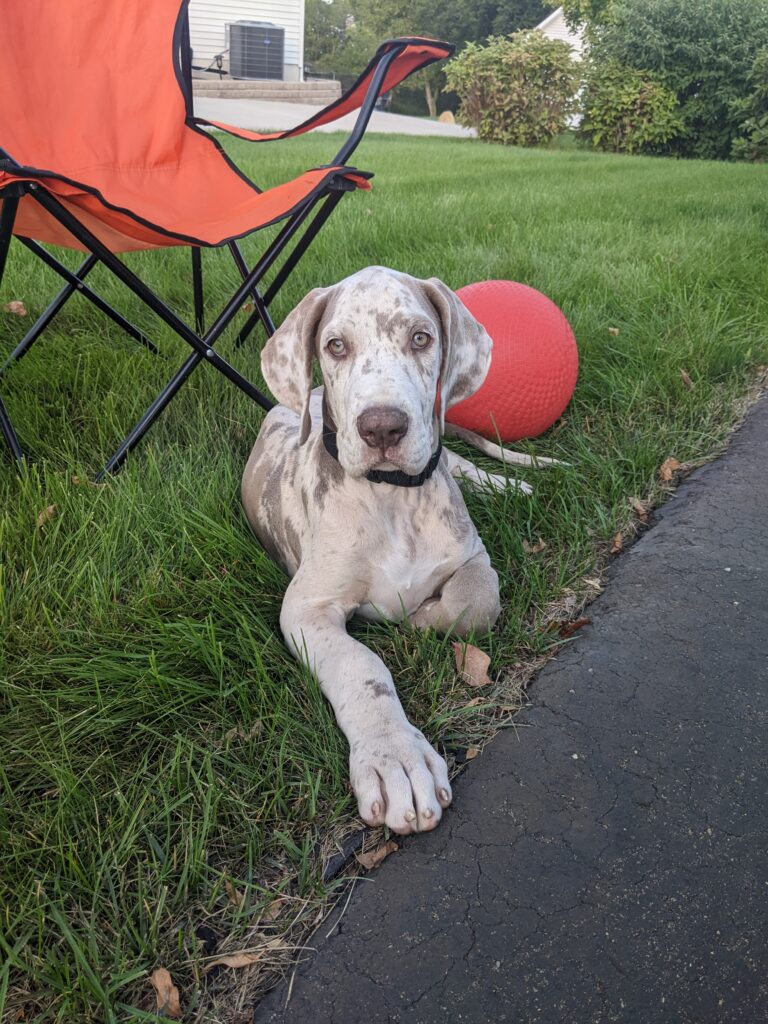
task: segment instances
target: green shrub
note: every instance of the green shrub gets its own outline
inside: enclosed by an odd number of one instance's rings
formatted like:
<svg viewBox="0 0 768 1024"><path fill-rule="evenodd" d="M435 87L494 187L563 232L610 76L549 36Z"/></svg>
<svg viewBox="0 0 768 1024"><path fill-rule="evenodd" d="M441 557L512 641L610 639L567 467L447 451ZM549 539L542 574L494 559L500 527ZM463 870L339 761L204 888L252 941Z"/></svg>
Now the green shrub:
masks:
<svg viewBox="0 0 768 1024"><path fill-rule="evenodd" d="M627 68L613 61L597 62L591 61L587 63L582 100L584 115L579 131L594 147L618 153L638 154L659 152L662 147L682 131L682 122L678 114L678 104L675 94L665 87L650 73Z"/></svg>
<svg viewBox="0 0 768 1024"><path fill-rule="evenodd" d="M749 83L752 87L752 92L748 97L735 105L734 113L741 123L741 135L733 141L731 153L734 158L761 162L768 159L768 47L758 53L749 76Z"/></svg>
<svg viewBox="0 0 768 1024"><path fill-rule="evenodd" d="M598 63L610 60L628 67L649 71L677 96L683 129L664 146L664 152L687 157L726 159L730 156L734 139L742 133L739 101L749 96L751 89L748 81L757 53L768 45L768 2L764 0L612 0L605 13L605 22L594 28L591 37L591 57Z"/></svg>
<svg viewBox="0 0 768 1024"><path fill-rule="evenodd" d="M475 128L482 140L525 146L534 146L547 142L565 129L577 85L576 69L568 44L548 38L538 31L522 31L507 36L491 37L485 46L471 43L445 67L447 86L458 95L461 103L456 117L460 123Z"/></svg>

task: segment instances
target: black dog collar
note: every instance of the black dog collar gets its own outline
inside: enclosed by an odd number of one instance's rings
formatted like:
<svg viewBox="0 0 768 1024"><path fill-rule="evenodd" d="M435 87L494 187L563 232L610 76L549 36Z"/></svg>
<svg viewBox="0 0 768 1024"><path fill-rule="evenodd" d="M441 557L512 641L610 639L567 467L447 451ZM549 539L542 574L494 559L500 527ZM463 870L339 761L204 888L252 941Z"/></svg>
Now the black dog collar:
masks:
<svg viewBox="0 0 768 1024"><path fill-rule="evenodd" d="M372 470L365 476L367 480L374 483L387 483L395 486L406 487L417 487L423 485L433 474L439 462L442 451L442 444L438 439L438 446L425 468L421 473L414 475L409 475L401 471L394 471ZM322 436L326 450L338 463L338 449L336 439L336 432L324 424Z"/></svg>

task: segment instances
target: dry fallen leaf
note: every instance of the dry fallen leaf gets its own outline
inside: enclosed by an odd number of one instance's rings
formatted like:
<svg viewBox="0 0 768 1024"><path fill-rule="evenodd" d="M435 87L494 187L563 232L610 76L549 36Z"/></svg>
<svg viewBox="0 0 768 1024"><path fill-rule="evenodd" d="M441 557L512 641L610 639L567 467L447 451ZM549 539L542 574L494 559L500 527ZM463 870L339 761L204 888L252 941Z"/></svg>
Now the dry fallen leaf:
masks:
<svg viewBox="0 0 768 1024"><path fill-rule="evenodd" d="M616 554L620 552L623 548L623 537L621 532L619 532L614 536L610 550L610 554Z"/></svg>
<svg viewBox="0 0 768 1024"><path fill-rule="evenodd" d="M171 1019L178 1019L182 1016L178 989L173 983L172 978L168 970L162 967L156 969L149 978L150 982L155 990L158 1012Z"/></svg>
<svg viewBox="0 0 768 1024"><path fill-rule="evenodd" d="M471 686L476 687L490 684L491 681L487 674L487 670L490 663L490 657L484 652L470 644L464 644L454 641L452 644L454 651L457 670L461 673L463 680Z"/></svg>
<svg viewBox="0 0 768 1024"><path fill-rule="evenodd" d="M257 950L242 950L221 956L205 964L204 969L206 973L218 966L224 966L236 969L248 966L259 961L265 957L268 952L279 949L287 948L287 944L280 938L273 938Z"/></svg>
<svg viewBox="0 0 768 1024"><path fill-rule="evenodd" d="M4 311L20 317L24 317L27 316L28 312L23 302L19 300L12 300L12 301L4 305Z"/></svg>
<svg viewBox="0 0 768 1024"><path fill-rule="evenodd" d="M244 896L233 884L229 879L225 879L225 889L230 903L239 909L242 907L244 900Z"/></svg>
<svg viewBox="0 0 768 1024"><path fill-rule="evenodd" d="M71 479L74 486L89 486L97 489L100 485L94 481L88 478L82 478L74 474Z"/></svg>
<svg viewBox="0 0 768 1024"><path fill-rule="evenodd" d="M463 710L477 706L486 702L487 698L479 697L475 697L463 706Z"/></svg>
<svg viewBox="0 0 768 1024"><path fill-rule="evenodd" d="M355 858L361 866L367 870L371 870L375 868L392 853L399 849L398 845L393 840L389 840L376 850L361 854L355 854Z"/></svg>
<svg viewBox="0 0 768 1024"><path fill-rule="evenodd" d="M637 516L643 523L647 522L649 513L648 511L648 507L639 499L635 497L630 497L629 502L630 506Z"/></svg>
<svg viewBox="0 0 768 1024"><path fill-rule="evenodd" d="M55 516L57 509L57 505L52 504L38 514L37 521L37 525L38 529L42 529L45 524Z"/></svg>
<svg viewBox="0 0 768 1024"><path fill-rule="evenodd" d="M245 741L254 739L261 732L263 727L261 720L256 720L249 730L245 731L240 725L232 728L225 733L225 741L231 741L235 739L240 739Z"/></svg>
<svg viewBox="0 0 768 1024"><path fill-rule="evenodd" d="M620 332L619 328L613 327L609 327L608 329L608 333L614 336L618 336Z"/></svg>
<svg viewBox="0 0 768 1024"><path fill-rule="evenodd" d="M465 753L465 760L467 761L475 759L479 753L479 748L475 747L469 747Z"/></svg>
<svg viewBox="0 0 768 1024"><path fill-rule="evenodd" d="M569 638L577 631L587 625L591 624L591 619L585 617L562 625L559 631L559 635L564 638Z"/></svg>
<svg viewBox="0 0 768 1024"><path fill-rule="evenodd" d="M254 302L250 301L245 303L241 307L241 311L248 313L255 311L255 306Z"/></svg>
<svg viewBox="0 0 768 1024"><path fill-rule="evenodd" d="M546 549L547 543L540 537L538 537L535 543L532 544L524 539L522 545L525 551L530 554L537 554Z"/></svg>
<svg viewBox="0 0 768 1024"><path fill-rule="evenodd" d="M690 389L692 386L692 381L688 373L682 368L680 371L681 380L683 385L686 390Z"/></svg>
<svg viewBox="0 0 768 1024"><path fill-rule="evenodd" d="M285 901L283 898L279 898L272 901L265 910L262 916L270 921L275 921L279 916Z"/></svg>
<svg viewBox="0 0 768 1024"><path fill-rule="evenodd" d="M658 472L659 479L663 482L668 482L672 480L675 472L681 468L681 464L675 457L668 457L661 466Z"/></svg>

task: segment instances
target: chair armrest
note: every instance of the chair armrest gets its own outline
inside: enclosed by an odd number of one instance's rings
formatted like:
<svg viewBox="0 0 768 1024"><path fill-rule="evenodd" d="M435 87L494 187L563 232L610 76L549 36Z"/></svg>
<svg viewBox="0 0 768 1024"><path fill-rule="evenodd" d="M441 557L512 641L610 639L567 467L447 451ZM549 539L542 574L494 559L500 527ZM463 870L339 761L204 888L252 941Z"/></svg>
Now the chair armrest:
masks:
<svg viewBox="0 0 768 1024"><path fill-rule="evenodd" d="M190 124L214 127L244 140L257 142L272 141L299 135L318 127L332 122L357 109L361 111L348 141L332 162L336 164L345 163L362 138L378 97L393 88L415 72L451 55L454 49L453 44L420 37L391 39L381 45L369 64L350 89L339 98L296 127L281 132L263 133L246 130L220 122L193 116L187 119Z"/></svg>

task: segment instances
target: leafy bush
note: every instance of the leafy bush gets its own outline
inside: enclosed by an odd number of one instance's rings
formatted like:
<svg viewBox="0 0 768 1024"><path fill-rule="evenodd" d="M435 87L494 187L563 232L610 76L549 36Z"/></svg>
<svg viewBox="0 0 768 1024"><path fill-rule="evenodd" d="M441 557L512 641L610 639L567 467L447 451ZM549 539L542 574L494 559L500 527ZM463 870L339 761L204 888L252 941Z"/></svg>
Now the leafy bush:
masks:
<svg viewBox="0 0 768 1024"><path fill-rule="evenodd" d="M591 61L587 64L582 99L584 118L578 130L597 148L627 154L655 153L682 131L683 125L677 112L678 104L675 94L665 87L650 73L627 68L613 61L597 62Z"/></svg>
<svg viewBox="0 0 768 1024"><path fill-rule="evenodd" d="M749 76L757 53L768 45L768 2L764 0L613 0L604 13L605 21L591 33L591 56L596 62L615 61L627 67L649 71L677 96L684 130L669 139L663 150L680 156L724 159L729 157L734 139L741 133L739 102L750 94Z"/></svg>
<svg viewBox="0 0 768 1024"><path fill-rule="evenodd" d="M567 116L572 107L577 84L576 68L568 44L548 38L538 31L524 31L505 36L491 37L485 46L471 43L445 67L448 88L456 92L460 100L457 118L460 123L475 128L482 140L532 147L547 142L565 129Z"/></svg>
<svg viewBox="0 0 768 1024"><path fill-rule="evenodd" d="M749 96L736 104L734 112L741 122L741 136L733 141L731 153L734 158L756 161L765 161L768 157L768 49L763 49L756 57L748 79L753 88Z"/></svg>

